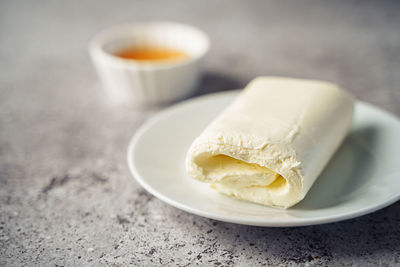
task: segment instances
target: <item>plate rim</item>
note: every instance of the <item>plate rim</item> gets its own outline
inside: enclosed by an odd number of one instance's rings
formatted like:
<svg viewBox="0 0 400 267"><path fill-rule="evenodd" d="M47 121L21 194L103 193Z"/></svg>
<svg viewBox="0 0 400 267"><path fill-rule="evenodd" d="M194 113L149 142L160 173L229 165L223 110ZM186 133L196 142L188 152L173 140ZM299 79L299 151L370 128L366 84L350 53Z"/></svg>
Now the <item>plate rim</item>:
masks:
<svg viewBox="0 0 400 267"><path fill-rule="evenodd" d="M400 199L400 193L387 200L374 205L370 205L357 210L353 210L335 215L324 216L309 218L300 218L285 220L280 220L272 221L257 219L235 218L235 216L221 215L211 212L202 211L191 207L161 193L148 184L146 181L135 168L133 152L137 144L145 133L149 129L155 124L164 118L182 108L198 101L205 101L206 99L224 96L225 97L237 95L240 89L232 90L213 93L191 98L171 106L160 111L143 123L130 139L127 151L127 162L130 173L133 179L137 181L143 188L154 196L167 204L179 209L195 215L215 220L243 225L259 226L264 227L296 227L323 224L342 221L362 216L376 211L386 207L396 202ZM376 106L360 100L355 99L355 105L363 105L381 112L395 120L400 124L400 120L396 116L389 112Z"/></svg>

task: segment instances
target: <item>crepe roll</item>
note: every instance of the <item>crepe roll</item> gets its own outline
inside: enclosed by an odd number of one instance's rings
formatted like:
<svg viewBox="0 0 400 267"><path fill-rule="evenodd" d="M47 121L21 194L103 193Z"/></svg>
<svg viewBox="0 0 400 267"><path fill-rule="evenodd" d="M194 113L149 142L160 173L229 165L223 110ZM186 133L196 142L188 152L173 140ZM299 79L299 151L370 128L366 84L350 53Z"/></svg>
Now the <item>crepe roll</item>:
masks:
<svg viewBox="0 0 400 267"><path fill-rule="evenodd" d="M190 147L186 159L186 168L189 175L193 178L206 183L219 192L239 199L274 207L289 208L303 199L317 178L346 136L352 124L353 112L353 99L351 95L334 84L321 81L276 77L260 77L253 80L222 113L218 115L194 141Z"/></svg>

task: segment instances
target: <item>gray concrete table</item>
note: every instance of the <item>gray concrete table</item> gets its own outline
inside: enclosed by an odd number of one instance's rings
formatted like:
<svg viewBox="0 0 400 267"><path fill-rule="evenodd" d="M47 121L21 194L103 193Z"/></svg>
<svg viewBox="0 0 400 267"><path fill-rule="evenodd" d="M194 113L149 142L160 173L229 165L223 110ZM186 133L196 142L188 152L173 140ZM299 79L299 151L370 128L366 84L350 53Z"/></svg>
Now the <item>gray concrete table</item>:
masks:
<svg viewBox="0 0 400 267"><path fill-rule="evenodd" d="M101 29L118 23L145 20L171 20L192 24L203 29L210 35L212 47L205 66L206 72L196 94L239 88L258 75L281 75L329 80L346 87L358 98L400 115L400 2L394 1L177 1L9 1L0 2L0 265L68 265L220 265L256 266L261 265L379 265L386 266L400 265L400 202L377 212L347 221L316 226L293 228L261 228L224 223L192 215L171 207L148 194L132 179L128 171L125 157L128 141L142 123L158 110L138 110L132 107L111 107L107 105L87 53L88 40Z"/></svg>

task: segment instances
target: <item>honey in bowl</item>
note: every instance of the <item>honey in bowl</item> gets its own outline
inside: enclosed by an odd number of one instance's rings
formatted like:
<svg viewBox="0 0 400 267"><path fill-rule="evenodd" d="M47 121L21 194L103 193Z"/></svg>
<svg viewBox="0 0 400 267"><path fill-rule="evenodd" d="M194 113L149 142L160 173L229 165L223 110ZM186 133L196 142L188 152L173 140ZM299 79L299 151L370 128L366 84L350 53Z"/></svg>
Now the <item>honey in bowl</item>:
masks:
<svg viewBox="0 0 400 267"><path fill-rule="evenodd" d="M131 48L124 49L114 54L117 56L125 59L138 61L149 62L156 62L160 63L167 62L171 62L181 61L189 58L188 54L180 50L170 48L158 47L133 47Z"/></svg>

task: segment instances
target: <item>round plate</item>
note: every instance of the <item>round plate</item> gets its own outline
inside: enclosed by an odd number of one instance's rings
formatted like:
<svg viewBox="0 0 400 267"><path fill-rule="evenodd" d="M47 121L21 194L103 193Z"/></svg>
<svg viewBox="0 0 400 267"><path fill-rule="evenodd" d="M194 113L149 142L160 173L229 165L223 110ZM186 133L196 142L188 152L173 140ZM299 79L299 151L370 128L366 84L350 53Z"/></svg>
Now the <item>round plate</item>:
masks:
<svg viewBox="0 0 400 267"><path fill-rule="evenodd" d="M158 198L175 207L194 214L222 221L249 225L283 227L318 224L338 221L356 217L375 211L397 201L400 197L400 121L394 116L367 103L356 101L354 126L342 145L335 154L304 199L298 204L287 210L273 208L238 200L221 194L210 188L207 184L193 180L185 173L185 157L190 144L202 131L237 95L239 91L230 91L203 96L186 101L169 108L155 116L142 126L132 139L128 149L128 164L133 176L145 189Z"/></svg>

